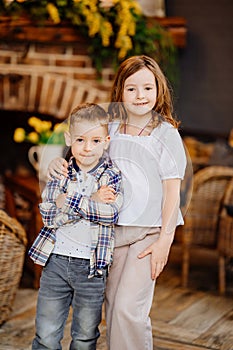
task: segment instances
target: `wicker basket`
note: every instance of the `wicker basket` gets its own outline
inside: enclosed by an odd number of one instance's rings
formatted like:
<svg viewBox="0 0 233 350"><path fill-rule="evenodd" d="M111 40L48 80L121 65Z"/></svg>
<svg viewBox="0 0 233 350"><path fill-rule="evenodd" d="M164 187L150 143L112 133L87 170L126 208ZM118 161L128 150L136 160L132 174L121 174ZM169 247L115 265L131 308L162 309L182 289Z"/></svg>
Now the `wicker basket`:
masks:
<svg viewBox="0 0 233 350"><path fill-rule="evenodd" d="M27 241L26 236L26 232L22 226L16 219L12 218L6 214L7 213L0 209L0 326L7 320L9 315L12 310L12 307L17 290L21 277L22 273L26 247Z"/></svg>

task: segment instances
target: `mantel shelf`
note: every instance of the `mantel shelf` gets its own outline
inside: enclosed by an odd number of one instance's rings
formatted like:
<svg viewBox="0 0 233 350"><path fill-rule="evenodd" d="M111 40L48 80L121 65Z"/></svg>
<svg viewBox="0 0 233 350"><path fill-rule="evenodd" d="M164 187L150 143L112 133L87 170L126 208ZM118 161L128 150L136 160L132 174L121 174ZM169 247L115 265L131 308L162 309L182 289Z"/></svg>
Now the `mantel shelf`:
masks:
<svg viewBox="0 0 233 350"><path fill-rule="evenodd" d="M68 23L63 22L58 25L56 25L50 22L46 22L43 26L36 26L30 19L24 18L13 19L9 17L0 17L0 41L9 42L15 41L24 42L35 42L48 43L56 41L56 43L80 43L85 46L86 42L85 38L80 35L78 29ZM171 33L175 44L177 47L182 48L186 46L186 34L187 36L186 20L181 17L167 17L163 18L155 17L148 17L148 25L152 26L157 22Z"/></svg>

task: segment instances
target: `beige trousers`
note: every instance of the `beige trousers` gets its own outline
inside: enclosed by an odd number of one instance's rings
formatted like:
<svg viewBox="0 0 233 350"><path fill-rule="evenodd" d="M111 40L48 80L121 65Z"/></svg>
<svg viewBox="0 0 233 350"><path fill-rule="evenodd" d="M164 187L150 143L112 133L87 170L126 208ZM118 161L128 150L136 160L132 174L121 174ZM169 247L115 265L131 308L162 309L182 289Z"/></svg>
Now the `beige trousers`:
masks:
<svg viewBox="0 0 233 350"><path fill-rule="evenodd" d="M137 242L126 246L115 248L113 262L107 282L105 312L107 327L107 341L109 350L153 350L153 345L151 321L149 315L153 299L155 282L151 280L150 255L138 260L137 255L141 252L158 238L159 234L151 234L146 236L143 240Z"/></svg>

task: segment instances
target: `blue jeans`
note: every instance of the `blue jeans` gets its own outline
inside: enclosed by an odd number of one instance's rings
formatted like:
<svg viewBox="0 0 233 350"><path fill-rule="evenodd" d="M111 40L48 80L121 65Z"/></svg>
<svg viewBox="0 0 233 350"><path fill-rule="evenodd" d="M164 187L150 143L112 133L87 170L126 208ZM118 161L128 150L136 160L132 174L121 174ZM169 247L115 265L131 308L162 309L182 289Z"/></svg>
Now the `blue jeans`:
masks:
<svg viewBox="0 0 233 350"><path fill-rule="evenodd" d="M73 258L55 254L52 254L46 266L44 267L40 282L40 287L38 295L36 321L36 335L33 341L32 348L34 350L50 349L51 350L62 350L61 341L63 337L64 329L71 304L73 309L73 315L71 329L71 333L72 341L70 345L70 350L95 350L97 340L100 334L98 327L101 321L102 313L102 306L104 298L106 279L106 270L103 271L103 276L99 277L88 278L90 261L86 259Z"/></svg>

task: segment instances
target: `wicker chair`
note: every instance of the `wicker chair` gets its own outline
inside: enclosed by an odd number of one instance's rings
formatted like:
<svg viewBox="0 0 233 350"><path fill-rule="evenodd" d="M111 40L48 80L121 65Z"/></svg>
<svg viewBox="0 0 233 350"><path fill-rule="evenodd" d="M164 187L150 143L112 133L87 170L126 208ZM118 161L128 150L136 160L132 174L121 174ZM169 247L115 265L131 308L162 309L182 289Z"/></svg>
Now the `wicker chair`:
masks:
<svg viewBox="0 0 233 350"><path fill-rule="evenodd" d="M233 258L233 178L226 190L224 201L224 204L221 212L220 219L218 234L218 242L219 264L219 294L225 294L226 288L226 279L225 272L226 262Z"/></svg>
<svg viewBox="0 0 233 350"><path fill-rule="evenodd" d="M193 191L191 200L186 214L184 220L185 222L180 231L180 238L182 241L182 286L187 288L189 275L190 259L190 251L193 246L197 246L217 250L217 231L219 219L219 215L222 207L222 203L226 187L233 177L233 167L213 166L209 166L194 173L193 184Z"/></svg>
<svg viewBox="0 0 233 350"><path fill-rule="evenodd" d="M21 225L16 219L12 218L6 214L3 210L0 210L0 296L1 294L0 303L0 326L7 320L9 315L12 310L12 307L17 290L21 277L22 273L27 241L26 237L26 233L24 229Z"/></svg>

